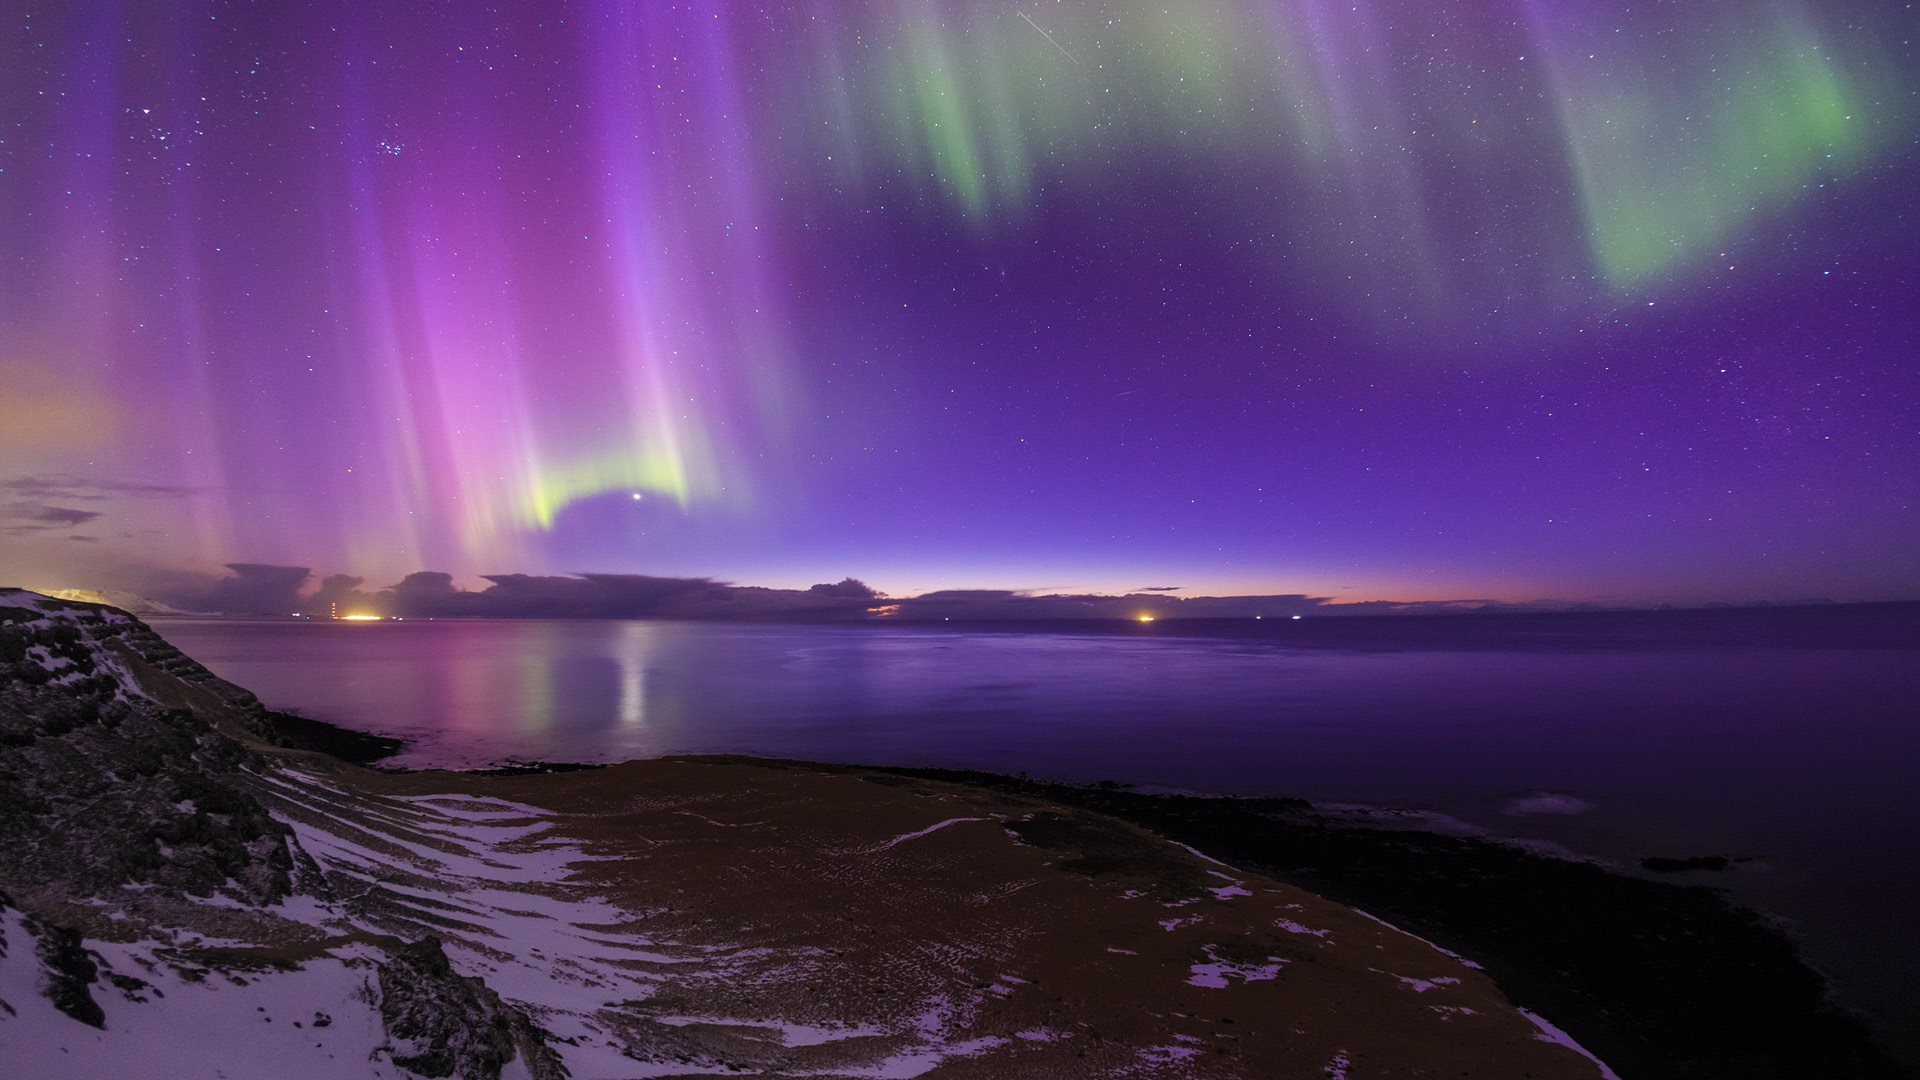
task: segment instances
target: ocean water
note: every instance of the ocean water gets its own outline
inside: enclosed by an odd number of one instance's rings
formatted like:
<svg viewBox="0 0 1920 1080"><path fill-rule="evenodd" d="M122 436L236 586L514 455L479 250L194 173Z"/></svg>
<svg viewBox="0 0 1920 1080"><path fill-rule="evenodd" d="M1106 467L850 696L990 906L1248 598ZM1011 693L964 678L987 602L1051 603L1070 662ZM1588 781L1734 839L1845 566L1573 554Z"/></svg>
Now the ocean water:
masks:
<svg viewBox="0 0 1920 1080"><path fill-rule="evenodd" d="M414 741L397 765L467 767L505 760L612 761L674 753L742 753L860 763L957 767L1212 793L1272 795L1423 810L1439 825L1516 838L1637 870L1643 856L1738 858L1731 870L1663 876L1729 889L1741 900L1786 919L1812 962L1835 978L1843 1000L1870 1013L1903 1059L1920 1060L1908 1019L1920 1013L1920 606L1793 610L1277 621L1145 626L798 626L624 621L416 621L371 623L155 619L169 641L274 707Z"/></svg>

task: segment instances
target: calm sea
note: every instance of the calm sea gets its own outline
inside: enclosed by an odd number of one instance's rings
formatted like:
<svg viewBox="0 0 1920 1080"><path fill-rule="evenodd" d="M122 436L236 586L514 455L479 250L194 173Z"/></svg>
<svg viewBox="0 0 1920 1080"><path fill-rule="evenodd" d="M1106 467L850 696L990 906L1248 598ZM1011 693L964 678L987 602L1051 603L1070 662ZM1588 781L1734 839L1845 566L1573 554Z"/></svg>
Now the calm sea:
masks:
<svg viewBox="0 0 1920 1080"><path fill-rule="evenodd" d="M413 741L399 765L464 767L505 760L612 761L674 753L735 752L833 761L974 768L1068 780L1110 779L1151 787L1418 808L1485 832L1524 839L1635 868L1643 856L1743 858L1730 871L1669 876L1721 887L1790 921L1811 960L1836 979L1843 999L1873 1014L1910 1061L1920 1049L1897 1032L1920 1008L1920 606L1686 613L1361 619L1108 627L783 626L632 621L420 621L365 623L155 619L169 641L274 707Z"/></svg>

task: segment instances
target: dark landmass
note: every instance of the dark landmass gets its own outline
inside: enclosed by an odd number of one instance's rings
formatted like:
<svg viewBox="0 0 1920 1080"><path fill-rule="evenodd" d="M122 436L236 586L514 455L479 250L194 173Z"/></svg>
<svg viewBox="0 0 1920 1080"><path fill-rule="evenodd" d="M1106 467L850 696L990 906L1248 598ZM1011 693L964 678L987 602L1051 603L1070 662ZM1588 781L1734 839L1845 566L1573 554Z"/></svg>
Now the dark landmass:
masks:
<svg viewBox="0 0 1920 1080"><path fill-rule="evenodd" d="M1833 1003L1824 980L1803 962L1789 937L1760 914L1735 906L1718 889L1643 880L1590 863L1548 857L1489 840L1398 829L1369 828L1314 811L1305 800L1229 798L1134 793L1116 785L1070 785L971 771L874 767L872 771L974 785L1113 815L1227 862L1363 910L1482 964L1516 1004L1549 1016L1624 1077L1704 1080L1898 1077L1904 1075L1872 1042L1865 1024Z"/></svg>
<svg viewBox="0 0 1920 1080"><path fill-rule="evenodd" d="M933 621L875 620L866 625L910 625L920 629L1012 633L1057 633L1151 637L1204 637L1276 643L1291 647L1352 652L1379 651L1558 651L1751 649L1755 648L1842 649L1920 647L1920 602L1691 609L1532 612L1512 611L1342 614L1338 608L1323 608L1299 619L1205 618L1167 617L1152 621L1097 619L1000 619Z"/></svg>
<svg viewBox="0 0 1920 1080"><path fill-rule="evenodd" d="M852 577L799 590L737 585L709 578L677 578L635 574L483 575L489 586L476 592L456 587L451 573L419 571L392 585L365 590L363 578L338 573L321 580L316 591L306 591L314 575L308 568L234 562L229 577L157 585L158 601L125 593L109 594L157 614L187 612L312 617L359 615L410 618L582 618L851 623L874 622L1032 623L1249 622L1397 617L1438 618L1493 615L1650 614L1654 611L1557 600L1509 602L1482 599L1336 603L1332 598L1299 594L1178 597L1172 587L1149 587L1127 594L1071 594L993 589L940 590L909 597L888 597ZM1780 604L1722 605L1675 610L1675 614L1726 612L1734 615L1778 609L1920 607L1920 600L1889 604L1838 604L1824 598ZM88 592L88 600L110 595Z"/></svg>

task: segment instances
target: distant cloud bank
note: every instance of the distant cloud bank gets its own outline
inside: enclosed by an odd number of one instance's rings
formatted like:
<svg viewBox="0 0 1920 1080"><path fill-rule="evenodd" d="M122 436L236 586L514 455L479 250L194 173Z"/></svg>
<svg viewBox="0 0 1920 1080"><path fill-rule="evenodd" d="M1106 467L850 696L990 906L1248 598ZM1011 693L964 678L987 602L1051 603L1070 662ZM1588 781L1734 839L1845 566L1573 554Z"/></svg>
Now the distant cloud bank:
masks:
<svg viewBox="0 0 1920 1080"><path fill-rule="evenodd" d="M851 577L798 590L737 585L712 579L620 574L534 575L513 573L483 576L490 585L478 590L460 588L448 572L413 572L394 584L369 588L362 577L338 573L318 579L309 567L230 562L225 576L156 570L131 588L97 592L90 589L55 590L72 598L105 602L140 614L206 614L328 617L616 619L640 618L770 622L988 622L1218 620L1449 614L1647 610L1645 605L1606 605L1556 600L1517 603L1485 600L1335 602L1332 598L1299 594L1180 597L1170 587L1146 587L1123 595L1052 593L1003 589L956 589L890 597ZM1833 605L1830 599L1809 598L1781 604L1754 602L1739 607Z"/></svg>
<svg viewBox="0 0 1920 1080"><path fill-rule="evenodd" d="M1046 593L985 589L943 590L905 597L887 597L853 577L800 590L737 585L710 579L621 574L536 575L510 574L487 575L488 587L477 591L459 588L450 573L419 571L392 585L368 589L363 578L338 573L318 580L309 568L233 562L226 577L171 578L150 590L158 602L173 608L211 613L331 616L366 615L411 618L661 618L754 621L955 621L1222 619L1489 611L1563 611L1593 606L1555 601L1514 604L1478 600L1407 603L1384 602L1335 604L1330 598L1298 594L1181 597L1170 594L1173 587L1154 587L1122 595Z"/></svg>

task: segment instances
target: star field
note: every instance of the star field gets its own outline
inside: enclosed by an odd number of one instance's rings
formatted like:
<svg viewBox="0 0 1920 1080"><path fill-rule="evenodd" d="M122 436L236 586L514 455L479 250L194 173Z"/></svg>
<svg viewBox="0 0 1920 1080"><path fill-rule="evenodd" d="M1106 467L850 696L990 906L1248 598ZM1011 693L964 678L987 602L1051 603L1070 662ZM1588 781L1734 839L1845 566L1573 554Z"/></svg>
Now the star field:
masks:
<svg viewBox="0 0 1920 1080"><path fill-rule="evenodd" d="M1102 0L642 4L589 0L538 5L94 4L0 11L0 543L20 573L55 584L147 581L247 560L396 580L407 572L640 572L798 586L854 574L894 593L962 586L1126 590L1152 581L1212 592L1302 591L1345 598L1892 599L1920 591L1920 370L1914 366L1916 67L1908 6L1882 2L1664 3Z"/></svg>

